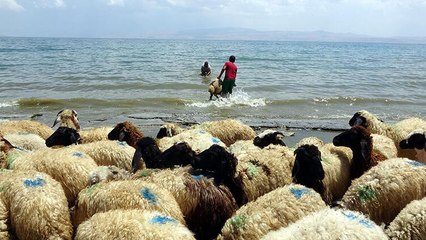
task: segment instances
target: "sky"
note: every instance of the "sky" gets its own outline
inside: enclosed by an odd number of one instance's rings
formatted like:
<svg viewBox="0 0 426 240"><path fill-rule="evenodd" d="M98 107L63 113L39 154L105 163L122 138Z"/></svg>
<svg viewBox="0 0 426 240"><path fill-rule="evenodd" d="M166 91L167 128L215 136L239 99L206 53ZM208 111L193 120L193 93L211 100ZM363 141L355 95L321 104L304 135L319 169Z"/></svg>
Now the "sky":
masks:
<svg viewBox="0 0 426 240"><path fill-rule="evenodd" d="M363 34L378 37L426 37L426 0L230 0L226 1L218 0L0 0L0 36L53 37L140 37L145 34L162 33L172 33L183 30L233 28L246 28L262 31L325 31L337 33L346 33Z"/></svg>

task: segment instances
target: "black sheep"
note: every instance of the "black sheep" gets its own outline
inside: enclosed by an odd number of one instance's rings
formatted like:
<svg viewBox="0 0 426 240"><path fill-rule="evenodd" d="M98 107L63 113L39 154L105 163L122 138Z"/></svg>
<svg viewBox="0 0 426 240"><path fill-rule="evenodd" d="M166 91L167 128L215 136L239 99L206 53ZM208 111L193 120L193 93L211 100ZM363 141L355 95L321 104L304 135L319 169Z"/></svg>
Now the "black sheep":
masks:
<svg viewBox="0 0 426 240"><path fill-rule="evenodd" d="M271 144L285 146L287 145L283 142L284 134L280 132L276 131L266 130L266 131L261 134L260 134L254 138L253 143L256 146L263 148Z"/></svg>
<svg viewBox="0 0 426 240"><path fill-rule="evenodd" d="M67 146L80 143L81 140L80 135L75 129L66 127L59 127L53 134L46 139L45 143L47 147L51 147L57 145Z"/></svg>

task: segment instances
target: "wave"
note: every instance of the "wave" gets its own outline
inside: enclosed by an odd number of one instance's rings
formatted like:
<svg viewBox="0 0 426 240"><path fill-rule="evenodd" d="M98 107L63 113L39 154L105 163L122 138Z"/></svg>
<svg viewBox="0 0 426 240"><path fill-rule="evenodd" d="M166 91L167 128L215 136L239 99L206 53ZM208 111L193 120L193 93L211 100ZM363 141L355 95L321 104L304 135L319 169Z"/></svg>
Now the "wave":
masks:
<svg viewBox="0 0 426 240"><path fill-rule="evenodd" d="M4 108L8 107L15 106L19 105L17 101L12 101L8 102L0 102L0 108Z"/></svg>
<svg viewBox="0 0 426 240"><path fill-rule="evenodd" d="M259 107L266 106L268 102L263 98L253 98L247 93L241 90L237 89L236 90L229 98L221 98L214 100L211 101L209 100L201 102L195 102L184 104L187 105L185 106L202 108L213 107L211 106L220 108L225 107L240 106Z"/></svg>

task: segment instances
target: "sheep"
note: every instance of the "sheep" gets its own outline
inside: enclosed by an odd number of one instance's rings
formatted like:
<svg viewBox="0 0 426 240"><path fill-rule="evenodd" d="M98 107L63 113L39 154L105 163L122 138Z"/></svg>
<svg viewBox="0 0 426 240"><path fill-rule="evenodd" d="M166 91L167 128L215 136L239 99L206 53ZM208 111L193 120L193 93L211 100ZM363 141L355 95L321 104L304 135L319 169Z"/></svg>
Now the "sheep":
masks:
<svg viewBox="0 0 426 240"><path fill-rule="evenodd" d="M204 130L211 134L212 136L220 139L227 147L234 143L238 140L253 140L256 136L256 132L249 126L245 124L238 120L232 119L223 119L225 120L212 121L204 122L194 127L199 128Z"/></svg>
<svg viewBox="0 0 426 240"><path fill-rule="evenodd" d="M181 127L174 123L166 123L160 127L160 129L157 134L156 138L159 139L163 138L164 137L171 137L176 135L186 130L182 128Z"/></svg>
<svg viewBox="0 0 426 240"><path fill-rule="evenodd" d="M292 178L291 174L294 163L294 155L292 150L286 147L278 145L270 145L262 149L257 147L255 148L248 148L246 151L236 155L238 161L237 170L237 174L242 177L244 194L246 194L248 201L252 201L258 198L258 197L275 189L291 183L292 182Z"/></svg>
<svg viewBox="0 0 426 240"><path fill-rule="evenodd" d="M415 200L406 205L398 214L385 230L390 239L406 240L419 239L424 239L426 235L426 196L422 200Z"/></svg>
<svg viewBox="0 0 426 240"><path fill-rule="evenodd" d="M108 135L113 129L114 128L110 127L102 126L104 127L100 127L88 129L81 129L79 132L81 140L81 143L89 143L99 141L108 140Z"/></svg>
<svg viewBox="0 0 426 240"><path fill-rule="evenodd" d="M15 159L24 155L29 154L30 151L29 151L25 149L13 146L9 141L0 136L0 169L7 168Z"/></svg>
<svg viewBox="0 0 426 240"><path fill-rule="evenodd" d="M154 139L150 137L144 137L137 142L136 149L132 161L132 171L133 173L140 169L140 162L141 158L142 158L147 168L169 168L178 165L184 166L190 164L191 160L195 157L195 152L191 149L187 143L183 142L175 144L165 151L161 152Z"/></svg>
<svg viewBox="0 0 426 240"><path fill-rule="evenodd" d="M343 132L333 138L333 144L336 146L342 146L349 147L352 151L353 155L351 168L350 173L351 180L357 178L373 166L377 165L378 161L382 161L388 158L379 152L373 149L373 141L369 130L361 125L356 125L350 129ZM377 143L378 146L381 143ZM396 151L395 153L392 155L396 155Z"/></svg>
<svg viewBox="0 0 426 240"><path fill-rule="evenodd" d="M59 111L52 127L53 128L56 124L60 123L59 129L56 129L54 133L46 139L46 146L50 147L58 145L66 146L74 144L77 144L81 142L80 134L78 132L80 129L79 121L78 120L77 113L75 110L67 109Z"/></svg>
<svg viewBox="0 0 426 240"><path fill-rule="evenodd" d="M53 132L53 131L50 127L45 124L36 121L28 120L16 120L12 121L0 121L0 132L4 135L18 133L31 133L36 134L40 136L44 139L47 139Z"/></svg>
<svg viewBox="0 0 426 240"><path fill-rule="evenodd" d="M116 166L112 165L113 166L99 166L89 174L88 179L88 186L90 186L96 184L100 182L105 182L117 180L126 180L131 178L131 176L130 172Z"/></svg>
<svg viewBox="0 0 426 240"><path fill-rule="evenodd" d="M118 167L126 170L131 172L131 164L135 149L127 144L126 142L113 141L109 140L103 140L90 143L68 146L67 148L71 149L75 151L83 152L90 156L96 163L98 165L103 166L114 165Z"/></svg>
<svg viewBox="0 0 426 240"><path fill-rule="evenodd" d="M231 218L227 220L217 240L234 239L259 239L270 231L278 229L296 221L304 216L320 210L326 208L326 204L321 199L320 195L314 191L301 185L295 184L291 184L278 188L241 207Z"/></svg>
<svg viewBox="0 0 426 240"><path fill-rule="evenodd" d="M262 238L262 240L284 240L315 239L340 240L340 239L377 240L386 240L388 239L382 228L371 221L368 218L357 212L346 210L332 209L326 208L305 217L294 223L280 229L276 231L272 231Z"/></svg>
<svg viewBox="0 0 426 240"><path fill-rule="evenodd" d="M329 143L318 147L311 144L302 145L295 150L295 162L292 170L293 182L305 185L307 187L312 188L321 195L323 199L327 204L331 204L335 201L340 200L348 188L351 182L350 176L351 162L351 157L349 157L347 152L349 149L334 146Z"/></svg>
<svg viewBox="0 0 426 240"><path fill-rule="evenodd" d="M32 171L0 171L0 239L62 239L71 240L73 231L66 197L60 184L48 175L40 172Z"/></svg>
<svg viewBox="0 0 426 240"><path fill-rule="evenodd" d="M194 171L190 166L171 169L158 170L148 169L140 170L134 175L140 177L145 181L152 182L163 187L171 192L178 203L183 214L188 227L195 235L196 239L214 239L219 233L227 219L231 217L238 207L233 195L227 187L223 185L217 185L209 175L204 172L200 172Z"/></svg>
<svg viewBox="0 0 426 240"><path fill-rule="evenodd" d="M268 129L264 131L256 136L253 141L253 144L258 147L263 148L271 144L278 145L286 146L286 145L283 140L284 136L285 135L281 132L270 129Z"/></svg>
<svg viewBox="0 0 426 240"><path fill-rule="evenodd" d="M118 209L93 215L90 219L79 225L76 234L75 240L95 240L102 239L106 240L127 239L158 239L179 240L186 239L191 240L195 239L191 231L190 231L182 224L173 218L157 211L151 211L135 209L126 210Z"/></svg>
<svg viewBox="0 0 426 240"><path fill-rule="evenodd" d="M361 212L367 215L372 220L378 224L389 224L404 207L410 202L414 200L420 199L426 196L426 165L416 161L410 160L406 158L395 158L380 162L358 178L353 180L351 185L345 194L342 198L340 205L345 208Z"/></svg>
<svg viewBox="0 0 426 240"><path fill-rule="evenodd" d="M217 98L218 98L222 91L222 87L220 79L217 78L214 80L209 84L208 91L210 94L209 100L212 100L213 95Z"/></svg>
<svg viewBox="0 0 426 240"><path fill-rule="evenodd" d="M364 127L370 129L371 133L384 135L392 139L397 149L398 153L397 157L405 157L414 160L415 158L415 151L411 149L401 149L399 146L399 142L402 140L412 131L419 128L426 130L426 121L418 118L411 118L403 120L395 124L387 124L385 123L369 112L365 110L362 110L354 114L354 116L350 119L349 124L350 126L357 125L361 125Z"/></svg>
<svg viewBox="0 0 426 240"><path fill-rule="evenodd" d="M108 139L111 140L125 141L129 145L135 148L138 141L144 136L142 132L132 123L128 121L126 121L116 125L108 134Z"/></svg>
<svg viewBox="0 0 426 240"><path fill-rule="evenodd" d="M46 148L45 141L43 138L36 134L30 133L15 133L11 134L7 134L1 138L5 139L10 142L13 146L25 149L30 151L39 149Z"/></svg>
<svg viewBox="0 0 426 240"><path fill-rule="evenodd" d="M74 210L74 217L73 222L76 227L81 223L97 213L117 209L131 209L156 210L171 216L181 223L185 224L184 218L178 204L172 194L167 190L156 184L140 180L121 180L117 181L103 182L91 186L82 190L78 195L78 200Z"/></svg>
<svg viewBox="0 0 426 240"><path fill-rule="evenodd" d="M416 160L418 161L426 164L426 131L421 129L416 129L407 135L404 139L400 141L399 145L401 149L414 149L416 153Z"/></svg>
<svg viewBox="0 0 426 240"><path fill-rule="evenodd" d="M311 136L311 137L302 138L295 146L295 148L297 148L303 145L313 145L317 147L320 147L326 144L320 139L321 138Z"/></svg>
<svg viewBox="0 0 426 240"><path fill-rule="evenodd" d="M91 157L82 152L67 148L52 149L47 148L31 152L27 154L18 157L9 163L9 168L15 170L34 170L46 173L48 174L57 181L61 183L71 207L74 203L74 202L77 197L79 192L87 186L87 177L90 173L92 171L96 169L97 165Z"/></svg>

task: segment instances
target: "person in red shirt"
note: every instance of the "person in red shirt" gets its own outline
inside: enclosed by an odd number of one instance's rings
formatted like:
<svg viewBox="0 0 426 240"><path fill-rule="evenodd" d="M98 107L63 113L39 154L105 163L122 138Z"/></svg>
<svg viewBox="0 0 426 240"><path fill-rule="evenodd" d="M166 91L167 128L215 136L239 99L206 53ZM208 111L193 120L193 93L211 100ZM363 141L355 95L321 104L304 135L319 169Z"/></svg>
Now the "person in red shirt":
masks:
<svg viewBox="0 0 426 240"><path fill-rule="evenodd" d="M232 54L229 58L229 61L224 64L222 69L218 77L216 77L220 80L223 73L225 72L225 76L223 81L222 84L222 97L228 97L230 93L231 94L232 94L232 90L235 85L235 82L237 74L237 67L234 63L236 59Z"/></svg>

